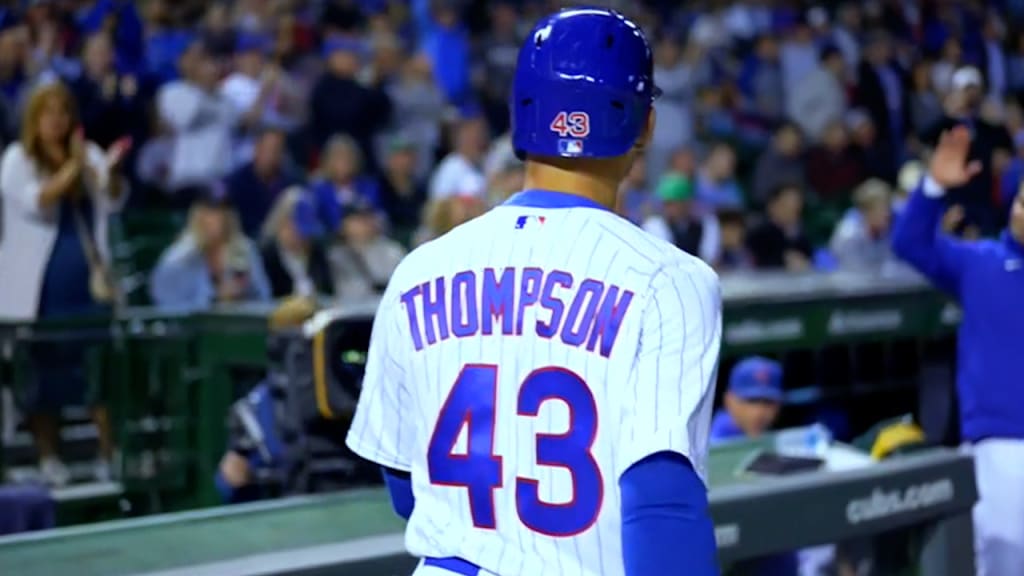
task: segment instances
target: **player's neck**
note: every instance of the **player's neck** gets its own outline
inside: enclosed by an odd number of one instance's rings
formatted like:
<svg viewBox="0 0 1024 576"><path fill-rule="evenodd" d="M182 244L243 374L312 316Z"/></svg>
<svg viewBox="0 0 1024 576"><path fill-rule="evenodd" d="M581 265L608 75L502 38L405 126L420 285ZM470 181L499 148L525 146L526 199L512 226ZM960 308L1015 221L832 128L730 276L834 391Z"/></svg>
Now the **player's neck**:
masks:
<svg viewBox="0 0 1024 576"><path fill-rule="evenodd" d="M615 208L620 178L602 172L595 166L586 166L594 169L581 169L580 162L576 160L572 169L558 161L544 162L528 160L525 167L524 189L529 190L536 189L552 191L575 195L590 199L611 209Z"/></svg>

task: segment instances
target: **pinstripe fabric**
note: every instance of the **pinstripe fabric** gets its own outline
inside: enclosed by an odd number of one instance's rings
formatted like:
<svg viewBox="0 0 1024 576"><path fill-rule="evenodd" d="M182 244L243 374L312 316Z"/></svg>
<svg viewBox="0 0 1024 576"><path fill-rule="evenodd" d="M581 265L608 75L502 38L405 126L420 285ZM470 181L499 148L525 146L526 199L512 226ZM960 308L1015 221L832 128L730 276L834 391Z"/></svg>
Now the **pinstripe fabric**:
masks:
<svg viewBox="0 0 1024 576"><path fill-rule="evenodd" d="M504 205L411 253L396 271L375 321L362 395L347 442L356 453L375 462L412 473L416 505L405 535L409 552L420 557L461 557L499 576L622 576L619 477L630 465L650 454L668 449L688 456L703 478L706 470L707 444L721 331L721 299L716 275L705 264L606 211L586 207L546 209ZM609 356L534 335L536 323L551 321L551 312L538 305L525 308L522 335L480 335L449 338L416 350L401 294L419 285L463 271L503 270L511 265L518 273L528 266L571 273L573 285L554 292L569 305L577 288L587 277L634 293ZM598 519L590 528L575 536L558 538L532 532L518 518L514 488L517 476L537 480L542 501L561 504L574 498L572 476L566 469L536 464L536 435L566 433L570 408L558 400L543 403L535 419L516 415L517 387L533 369L550 366L563 367L583 377L595 399L599 425L592 452L601 469L605 495ZM504 459L502 486L494 491L497 528L490 530L473 527L465 488L431 485L427 476L426 447L449 391L466 362L499 366L494 451ZM543 216L541 225L518 229L523 216ZM455 454L467 449L464 432L455 445Z"/></svg>

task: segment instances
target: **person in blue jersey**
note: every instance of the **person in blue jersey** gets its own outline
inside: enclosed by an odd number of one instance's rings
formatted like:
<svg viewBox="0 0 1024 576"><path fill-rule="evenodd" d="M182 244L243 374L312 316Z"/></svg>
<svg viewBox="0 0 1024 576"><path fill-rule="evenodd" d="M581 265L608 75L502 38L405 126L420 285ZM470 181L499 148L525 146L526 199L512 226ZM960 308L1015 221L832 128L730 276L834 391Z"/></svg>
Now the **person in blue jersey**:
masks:
<svg viewBox="0 0 1024 576"><path fill-rule="evenodd" d="M783 398L782 381L783 373L781 365L776 361L762 357L748 357L736 364L730 375L729 384L724 396L724 407L716 412L712 420L710 438L712 445L735 439L760 437L771 429L779 414ZM796 553L785 553L746 561L732 568L731 574L741 574L745 576L795 576L798 572L799 561Z"/></svg>
<svg viewBox="0 0 1024 576"><path fill-rule="evenodd" d="M707 492L708 437L721 338L721 294L717 274L704 262L649 234L614 212L621 186L636 158L643 157L655 127L652 49L640 27L617 11L581 6L547 15L535 25L519 52L510 101L513 149L525 163L524 192L411 252L394 273L377 310L358 406L346 442L355 453L381 466L396 514L407 519L406 549L421 560L414 576L535 576L539 574L588 574L596 576L714 576L720 572ZM588 306L594 318L578 329L574 317L589 314L580 295L600 289ZM535 417L550 410L569 408L567 421Z"/></svg>
<svg viewBox="0 0 1024 576"><path fill-rule="evenodd" d="M728 388L724 396L724 406L714 414L711 425L711 444L733 439L746 437L753 438L761 436L773 426L778 416L782 401L782 368L778 362L762 357L749 357L736 364L730 375Z"/></svg>
<svg viewBox="0 0 1024 576"><path fill-rule="evenodd" d="M957 301L964 313L958 333L958 367L957 382L962 442L974 454L979 496L974 512L978 576L999 576L1024 573L1024 375L1019 361L1024 334L1024 194L1018 192L1012 207L1009 225L998 238L973 241L959 240L941 231L940 223L947 208L946 191L961 188L982 173L980 162L969 160L972 136L968 127L960 125L942 134L932 155L929 169L907 202L892 234L893 251Z"/></svg>

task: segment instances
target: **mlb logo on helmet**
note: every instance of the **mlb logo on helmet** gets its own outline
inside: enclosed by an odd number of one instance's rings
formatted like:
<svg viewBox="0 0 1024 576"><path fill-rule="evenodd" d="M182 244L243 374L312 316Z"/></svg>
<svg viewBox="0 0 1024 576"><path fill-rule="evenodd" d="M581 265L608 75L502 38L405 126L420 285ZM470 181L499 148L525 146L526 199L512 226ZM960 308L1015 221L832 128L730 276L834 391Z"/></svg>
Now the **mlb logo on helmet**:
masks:
<svg viewBox="0 0 1024 576"><path fill-rule="evenodd" d="M582 154L584 149L583 141L577 140L561 139L563 140L559 140L559 151L561 155L570 156Z"/></svg>

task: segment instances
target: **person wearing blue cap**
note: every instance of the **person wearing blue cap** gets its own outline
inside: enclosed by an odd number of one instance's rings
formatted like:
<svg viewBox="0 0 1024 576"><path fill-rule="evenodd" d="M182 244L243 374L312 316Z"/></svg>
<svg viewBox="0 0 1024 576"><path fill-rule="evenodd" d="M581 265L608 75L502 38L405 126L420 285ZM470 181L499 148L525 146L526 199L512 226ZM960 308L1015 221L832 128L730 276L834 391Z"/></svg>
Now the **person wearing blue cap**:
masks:
<svg viewBox="0 0 1024 576"><path fill-rule="evenodd" d="M748 357L736 364L730 375L729 384L724 396L724 408L715 413L712 420L710 434L710 445L737 438L756 438L769 431L777 419L783 399L782 379L783 373L781 365L776 361L762 357ZM785 553L749 560L733 567L734 573L749 576L795 576L799 569L799 559L796 553Z"/></svg>
<svg viewBox="0 0 1024 576"><path fill-rule="evenodd" d="M783 396L782 387L782 368L778 362L762 357L751 357L743 360L734 367L729 379L729 385L724 397L724 408L715 413L711 426L711 443L739 437L758 437L770 429L776 420L780 410Z"/></svg>

